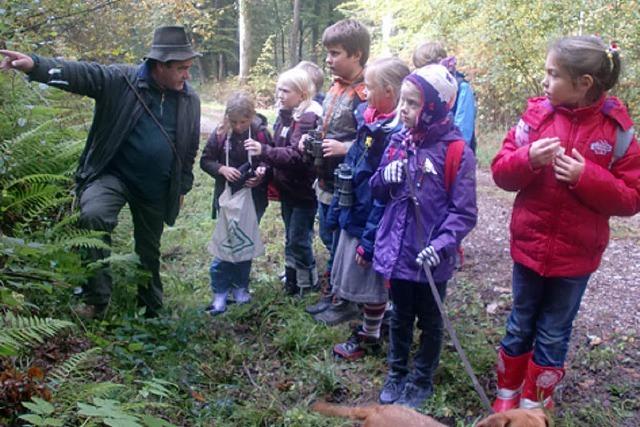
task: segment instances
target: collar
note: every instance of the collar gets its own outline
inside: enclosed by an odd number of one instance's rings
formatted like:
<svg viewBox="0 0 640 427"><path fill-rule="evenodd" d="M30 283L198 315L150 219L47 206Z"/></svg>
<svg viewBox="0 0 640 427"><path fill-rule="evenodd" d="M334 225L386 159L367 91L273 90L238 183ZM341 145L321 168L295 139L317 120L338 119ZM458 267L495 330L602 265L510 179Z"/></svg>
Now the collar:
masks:
<svg viewBox="0 0 640 427"><path fill-rule="evenodd" d="M395 117L396 111L394 110L389 113L382 113L377 110L371 106L367 106L363 113L364 121L367 125L378 121L386 121Z"/></svg>
<svg viewBox="0 0 640 427"><path fill-rule="evenodd" d="M333 78L333 82L342 86L349 86L363 81L364 69L363 67L362 69L352 80L348 80L340 76L334 75Z"/></svg>

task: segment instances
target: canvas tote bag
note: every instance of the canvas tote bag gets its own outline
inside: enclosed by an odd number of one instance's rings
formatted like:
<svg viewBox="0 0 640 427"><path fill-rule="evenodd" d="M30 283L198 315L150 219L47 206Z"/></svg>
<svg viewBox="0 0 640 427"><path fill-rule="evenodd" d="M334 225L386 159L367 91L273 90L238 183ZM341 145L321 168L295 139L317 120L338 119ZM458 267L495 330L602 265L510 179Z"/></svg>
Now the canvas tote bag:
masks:
<svg viewBox="0 0 640 427"><path fill-rule="evenodd" d="M230 186L226 185L224 190L219 199L219 213L216 226L208 246L210 254L224 261L233 262L247 261L264 254L264 246L260 236L259 227L251 189L243 188L232 194ZM229 139L225 140L226 162L227 167L229 162Z"/></svg>

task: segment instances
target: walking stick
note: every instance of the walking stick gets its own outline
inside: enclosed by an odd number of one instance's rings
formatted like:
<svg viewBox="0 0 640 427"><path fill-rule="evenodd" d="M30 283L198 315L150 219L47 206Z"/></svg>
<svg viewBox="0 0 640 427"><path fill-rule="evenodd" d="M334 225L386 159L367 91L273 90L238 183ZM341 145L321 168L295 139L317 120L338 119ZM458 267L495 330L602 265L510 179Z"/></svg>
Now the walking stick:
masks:
<svg viewBox="0 0 640 427"><path fill-rule="evenodd" d="M456 333L451 323L435 283L430 267L425 262L422 265L427 278L432 295L435 301L443 321L445 327L451 338L463 364L464 369L471 380L474 388L480 398L482 405L489 414L494 413L489 400L483 388L480 384L466 355L466 354L459 341ZM408 161L404 163L405 174L409 190L414 207L417 227L420 234L422 234L423 230L421 218L419 210L419 203L413 185L412 178L409 172ZM425 246L429 244L434 227L432 227L427 240ZM417 150L416 152L416 164L417 162Z"/></svg>

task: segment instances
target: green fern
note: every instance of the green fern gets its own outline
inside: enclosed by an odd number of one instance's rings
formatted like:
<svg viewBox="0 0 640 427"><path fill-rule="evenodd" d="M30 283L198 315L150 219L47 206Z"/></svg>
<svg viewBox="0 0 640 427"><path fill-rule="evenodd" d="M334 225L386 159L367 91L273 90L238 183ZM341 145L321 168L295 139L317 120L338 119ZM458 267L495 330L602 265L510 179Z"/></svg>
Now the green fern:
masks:
<svg viewBox="0 0 640 427"><path fill-rule="evenodd" d="M48 373L48 385L53 389L57 389L65 383L71 376L79 371L80 367L93 357L100 352L100 348L95 347L86 351L75 354L68 359L61 365L55 368Z"/></svg>
<svg viewBox="0 0 640 427"><path fill-rule="evenodd" d="M61 330L75 326L71 322L49 318L29 317L21 316L8 312L4 316L0 321L0 352L0 356L6 356L17 355L21 352L36 345L44 343L45 339L53 337L58 334Z"/></svg>
<svg viewBox="0 0 640 427"><path fill-rule="evenodd" d="M8 191L12 188L19 185L26 185L43 184L54 183L59 182L69 184L69 178L65 176L56 174L38 173L40 174L34 174L21 177L8 182L4 186L5 190Z"/></svg>

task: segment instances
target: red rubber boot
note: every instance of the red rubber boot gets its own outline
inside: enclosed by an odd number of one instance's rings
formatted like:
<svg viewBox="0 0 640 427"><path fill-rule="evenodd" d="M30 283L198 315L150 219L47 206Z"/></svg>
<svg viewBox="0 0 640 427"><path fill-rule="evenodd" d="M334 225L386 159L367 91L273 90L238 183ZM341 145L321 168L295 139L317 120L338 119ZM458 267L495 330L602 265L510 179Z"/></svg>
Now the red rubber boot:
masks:
<svg viewBox="0 0 640 427"><path fill-rule="evenodd" d="M492 406L493 410L497 413L506 411L518 407L520 403L520 398L522 386L527 370L527 366L531 358L532 352L513 357L506 354L502 348L498 352L497 375L497 385L498 389L496 399Z"/></svg>
<svg viewBox="0 0 640 427"><path fill-rule="evenodd" d="M533 409L543 407L549 409L553 409L553 402L552 398L553 392L557 384L561 381L565 374L564 368L554 367L544 367L536 364L532 359L529 363L523 387L522 397L520 403L520 407L524 409Z"/></svg>

